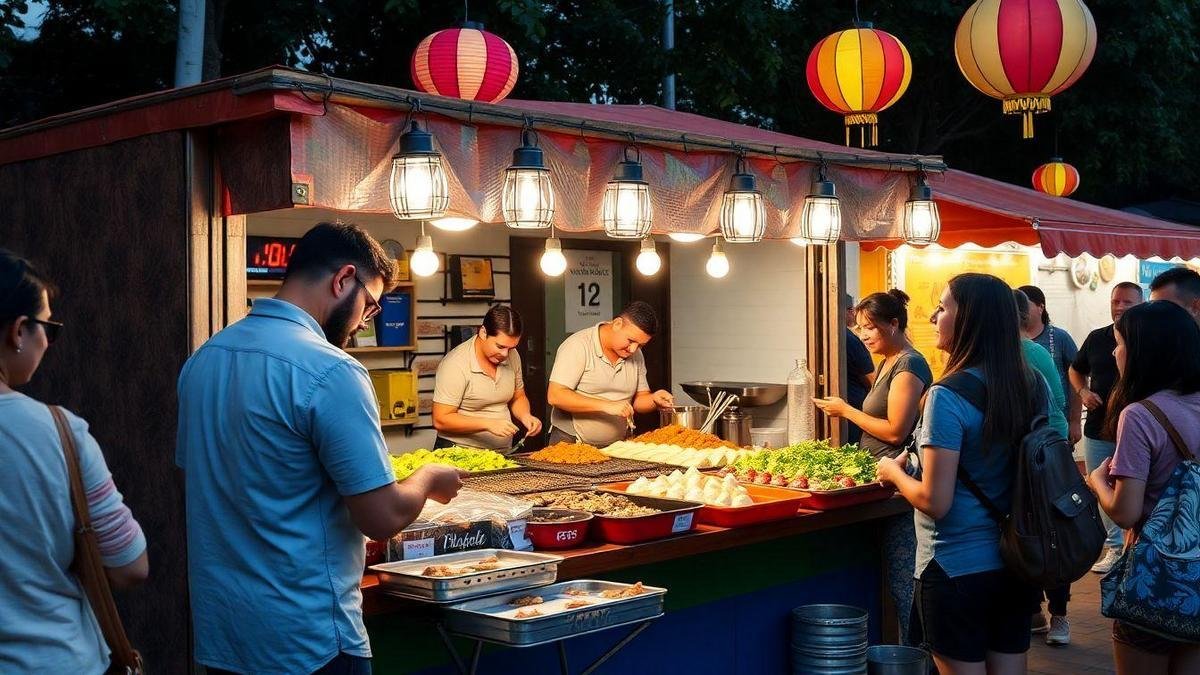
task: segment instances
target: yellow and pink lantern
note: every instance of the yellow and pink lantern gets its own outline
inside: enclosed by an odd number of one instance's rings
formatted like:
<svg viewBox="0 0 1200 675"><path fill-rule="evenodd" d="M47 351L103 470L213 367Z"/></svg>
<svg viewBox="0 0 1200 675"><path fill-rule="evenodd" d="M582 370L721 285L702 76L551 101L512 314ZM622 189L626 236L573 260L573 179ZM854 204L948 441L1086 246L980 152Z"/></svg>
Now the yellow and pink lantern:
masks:
<svg viewBox="0 0 1200 675"><path fill-rule="evenodd" d="M420 42L412 56L410 67L412 80L416 88L423 92L464 99L494 103L503 99L512 91L517 79L519 68L515 52L507 42L495 34L485 31L481 23L465 21L462 27L442 30L429 35Z"/></svg>
<svg viewBox="0 0 1200 675"><path fill-rule="evenodd" d="M1066 197L1070 195L1080 186L1080 176L1078 170L1073 166L1056 157L1049 162L1041 165L1034 170L1032 178L1033 187L1038 191L1054 197Z"/></svg>
<svg viewBox="0 0 1200 675"><path fill-rule="evenodd" d="M854 28L833 33L818 42L811 52L807 62L806 74L808 86L819 102L831 111L843 114L845 121L845 144L850 146L850 133L852 126L860 129L860 146L878 145L878 113L893 105L906 91L912 76L912 61L906 48L894 35L874 28L870 23L857 23Z"/></svg>
<svg viewBox="0 0 1200 675"><path fill-rule="evenodd" d="M1071 86L1084 74L1091 62L1097 45L1096 25L1090 12L1082 0L977 0L965 13L958 26L955 37L955 52L958 65L965 78L982 93L1001 100L1003 113L1023 116L1023 138L1032 138L1034 134L1033 115L1051 111L1051 98Z"/></svg>

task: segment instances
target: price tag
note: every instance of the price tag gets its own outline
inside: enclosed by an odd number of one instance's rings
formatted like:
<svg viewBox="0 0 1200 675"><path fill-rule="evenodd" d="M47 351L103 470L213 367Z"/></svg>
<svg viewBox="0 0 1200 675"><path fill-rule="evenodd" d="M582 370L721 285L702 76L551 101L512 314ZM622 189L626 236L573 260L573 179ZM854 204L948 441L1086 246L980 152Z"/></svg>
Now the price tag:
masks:
<svg viewBox="0 0 1200 675"><path fill-rule="evenodd" d="M692 527L694 512L689 512L676 515L672 527L672 533L677 533L689 531Z"/></svg>
<svg viewBox="0 0 1200 675"><path fill-rule="evenodd" d="M413 540L403 542L403 559L407 560L425 558L433 556L435 552L434 541L433 537L425 539Z"/></svg>

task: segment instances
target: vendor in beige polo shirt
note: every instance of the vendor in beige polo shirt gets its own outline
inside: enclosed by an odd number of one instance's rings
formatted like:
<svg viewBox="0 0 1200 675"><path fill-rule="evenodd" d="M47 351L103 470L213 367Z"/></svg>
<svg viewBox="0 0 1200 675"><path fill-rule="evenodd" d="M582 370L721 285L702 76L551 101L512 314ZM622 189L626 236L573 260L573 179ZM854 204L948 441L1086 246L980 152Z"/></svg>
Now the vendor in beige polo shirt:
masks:
<svg viewBox="0 0 1200 675"><path fill-rule="evenodd" d="M655 311L648 303L636 301L628 305L616 318L570 335L558 348L550 378L547 400L553 407L550 443L579 441L601 448L626 437L631 428L634 412L645 413L675 405L672 395L663 389L651 393L647 380L644 357L640 351L657 332L658 322Z"/></svg>
<svg viewBox="0 0 1200 675"><path fill-rule="evenodd" d="M438 434L435 449L456 445L504 451L511 449L516 434L534 436L542 430L542 422L531 414L529 401L525 394L520 355L516 350L523 328L520 315L509 306L494 306L487 312L476 336L450 351L440 363L436 373L432 419ZM514 417L523 427L523 431L513 422Z"/></svg>

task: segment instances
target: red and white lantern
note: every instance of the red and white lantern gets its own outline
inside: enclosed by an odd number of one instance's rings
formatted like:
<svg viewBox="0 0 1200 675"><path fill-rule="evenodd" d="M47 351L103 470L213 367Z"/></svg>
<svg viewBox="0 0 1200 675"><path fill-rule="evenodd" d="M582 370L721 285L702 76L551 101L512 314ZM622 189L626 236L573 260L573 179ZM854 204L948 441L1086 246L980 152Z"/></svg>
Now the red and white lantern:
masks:
<svg viewBox="0 0 1200 675"><path fill-rule="evenodd" d="M413 54L410 66L412 80L416 88L427 93L493 103L503 100L514 87L518 74L518 62L515 52L509 44L498 36L484 30L482 24L467 22L460 28L446 29L431 34L420 42Z"/></svg>

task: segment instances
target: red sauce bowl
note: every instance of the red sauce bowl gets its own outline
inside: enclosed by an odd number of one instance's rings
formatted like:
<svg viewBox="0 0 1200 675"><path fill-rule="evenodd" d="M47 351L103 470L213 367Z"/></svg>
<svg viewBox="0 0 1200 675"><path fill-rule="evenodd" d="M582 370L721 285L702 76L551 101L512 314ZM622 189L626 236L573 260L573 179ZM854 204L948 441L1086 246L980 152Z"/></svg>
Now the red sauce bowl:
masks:
<svg viewBox="0 0 1200 675"><path fill-rule="evenodd" d="M568 549L582 545L587 538L588 529L594 514L584 511L548 508L534 508L526 526L526 532L536 549L543 550Z"/></svg>

